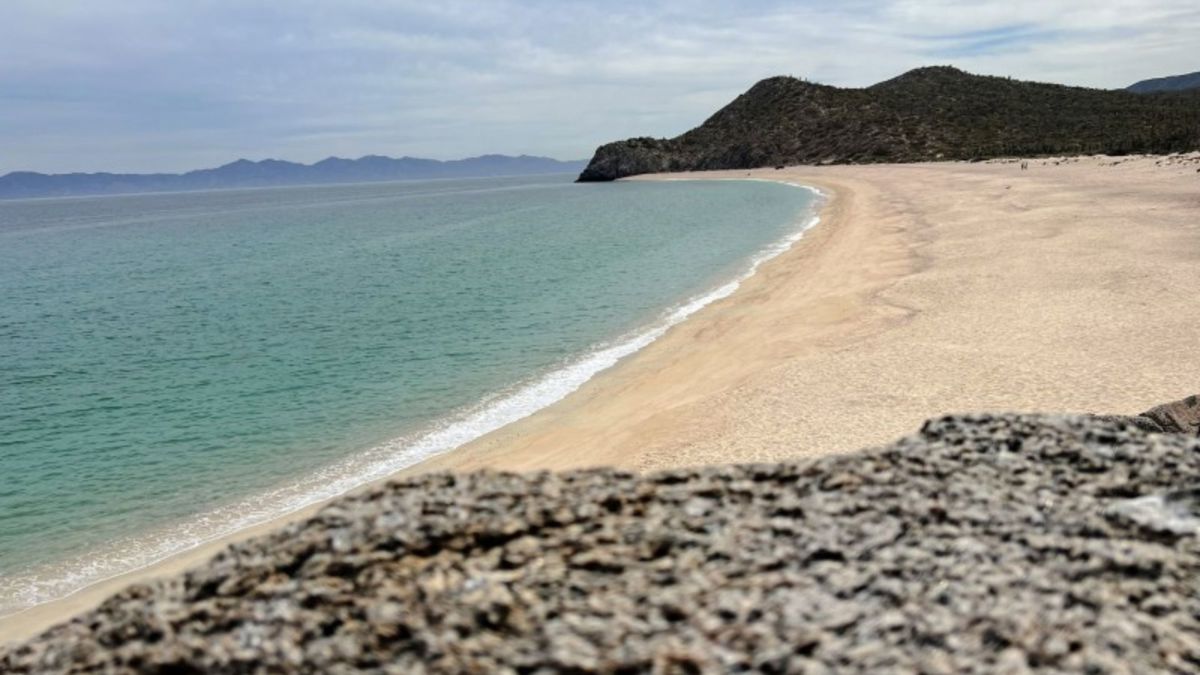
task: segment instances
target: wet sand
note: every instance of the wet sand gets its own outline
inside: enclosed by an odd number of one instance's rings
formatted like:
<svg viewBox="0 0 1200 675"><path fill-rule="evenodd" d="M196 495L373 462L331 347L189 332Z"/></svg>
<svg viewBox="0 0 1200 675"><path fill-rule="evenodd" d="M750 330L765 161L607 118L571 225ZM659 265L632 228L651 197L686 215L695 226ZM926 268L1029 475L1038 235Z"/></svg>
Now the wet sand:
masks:
<svg viewBox="0 0 1200 675"><path fill-rule="evenodd" d="M1008 162L830 167L687 174L686 178L761 178L817 186L831 196L819 224L789 251L764 264L735 294L704 309L645 349L601 374L564 400L534 415L409 470L558 469L605 465L641 470L712 463L778 461L879 445L914 430L928 417L957 410L1133 412L1195 393L1200 354L1194 344L1200 313L1193 289L1200 269L1200 161L1152 158L1032 160L1028 171ZM0 620L0 641L24 638L91 606L128 584L173 574L201 563L222 547L313 513L317 505Z"/></svg>

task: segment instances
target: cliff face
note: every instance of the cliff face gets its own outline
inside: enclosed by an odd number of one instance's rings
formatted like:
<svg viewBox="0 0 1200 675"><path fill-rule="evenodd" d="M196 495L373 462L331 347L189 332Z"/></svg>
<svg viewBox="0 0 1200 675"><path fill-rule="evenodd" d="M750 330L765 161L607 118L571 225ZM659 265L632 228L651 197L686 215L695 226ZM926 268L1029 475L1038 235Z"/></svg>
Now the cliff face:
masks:
<svg viewBox="0 0 1200 675"><path fill-rule="evenodd" d="M1189 151L1200 148L1200 91L1141 95L1125 91L1106 91L972 75L949 67L922 68L864 89L840 89L782 76L763 80L693 130L673 139L636 139L603 145L578 179L582 181L611 180L629 175L666 171L752 168L777 165L838 163L907 162L1023 155Z"/></svg>
<svg viewBox="0 0 1200 675"><path fill-rule="evenodd" d="M672 171L673 162L678 165L679 160L674 155L673 145L670 141L647 138L637 138L607 144L597 149L595 155L580 175L579 180L583 182L613 180L608 176L623 176Z"/></svg>
<svg viewBox="0 0 1200 675"><path fill-rule="evenodd" d="M1133 418L985 415L944 417L886 448L794 464L721 467L641 476L605 470L564 473L433 475L410 479L337 501L307 522L232 548L183 578L128 589L88 614L0 655L0 672L174 673L307 672L945 672L1195 672L1200 664L1200 477L1200 402L1192 399Z"/></svg>

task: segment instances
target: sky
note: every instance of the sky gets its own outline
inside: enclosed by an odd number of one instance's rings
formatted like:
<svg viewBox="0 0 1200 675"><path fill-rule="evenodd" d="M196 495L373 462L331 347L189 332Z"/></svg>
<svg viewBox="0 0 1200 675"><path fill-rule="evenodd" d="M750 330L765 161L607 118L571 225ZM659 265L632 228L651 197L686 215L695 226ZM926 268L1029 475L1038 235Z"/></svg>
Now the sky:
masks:
<svg viewBox="0 0 1200 675"><path fill-rule="evenodd" d="M491 153L542 155L584 160L603 142L635 136L672 137L695 126L761 78L787 74L837 86L866 86L923 65L955 65L969 72L1113 89L1141 79L1200 70L1200 3L1195 0L1006 0L1002 2L943 0L756 1L724 2L445 0L3 0L0 4L0 171L178 171L219 165L238 158L316 161L328 156L402 155L448 159Z"/></svg>

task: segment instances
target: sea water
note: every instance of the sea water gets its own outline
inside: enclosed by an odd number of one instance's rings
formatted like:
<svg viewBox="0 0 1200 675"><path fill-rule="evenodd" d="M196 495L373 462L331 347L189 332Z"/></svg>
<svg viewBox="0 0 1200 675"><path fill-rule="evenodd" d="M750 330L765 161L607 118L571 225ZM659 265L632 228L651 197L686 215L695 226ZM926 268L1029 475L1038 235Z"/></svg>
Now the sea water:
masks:
<svg viewBox="0 0 1200 675"><path fill-rule="evenodd" d="M574 185L568 176L505 178L0 202L0 614L19 610L379 478L523 417L565 396L596 373L643 346L710 300L728 294L757 263L787 246L810 220L815 194L792 186L754 181L685 181Z"/></svg>

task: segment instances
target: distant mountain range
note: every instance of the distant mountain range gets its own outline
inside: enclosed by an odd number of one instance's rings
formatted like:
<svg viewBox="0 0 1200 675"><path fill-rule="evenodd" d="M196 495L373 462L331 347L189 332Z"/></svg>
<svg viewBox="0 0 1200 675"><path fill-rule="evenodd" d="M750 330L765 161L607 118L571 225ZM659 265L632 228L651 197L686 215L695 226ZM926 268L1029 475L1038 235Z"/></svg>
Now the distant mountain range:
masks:
<svg viewBox="0 0 1200 675"><path fill-rule="evenodd" d="M1188 74L1143 80L1127 87L1128 91L1139 93L1147 93L1173 91L1180 91L1200 89L1200 71Z"/></svg>
<svg viewBox="0 0 1200 675"><path fill-rule="evenodd" d="M1101 90L974 75L948 66L919 68L887 81L861 89L839 88L788 77L776 77L760 81L698 127L672 139L638 138L601 145L578 180L603 181L641 173L714 169L736 169L797 164L862 163L981 159L994 157L1097 153L1170 152L1200 149L1200 90L1141 94L1120 90Z"/></svg>
<svg viewBox="0 0 1200 675"><path fill-rule="evenodd" d="M585 161L561 161L545 157L529 156L484 155L460 160L444 161L406 157L365 156L358 159L329 158L310 165L270 159L257 161L242 159L216 168L197 170L181 174L130 174L96 173L45 174L32 172L13 172L0 177L0 199L132 193L365 182L376 182L421 179L486 177L552 173L574 173L583 168Z"/></svg>

